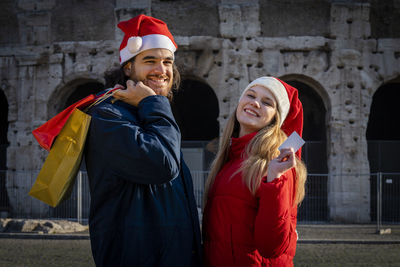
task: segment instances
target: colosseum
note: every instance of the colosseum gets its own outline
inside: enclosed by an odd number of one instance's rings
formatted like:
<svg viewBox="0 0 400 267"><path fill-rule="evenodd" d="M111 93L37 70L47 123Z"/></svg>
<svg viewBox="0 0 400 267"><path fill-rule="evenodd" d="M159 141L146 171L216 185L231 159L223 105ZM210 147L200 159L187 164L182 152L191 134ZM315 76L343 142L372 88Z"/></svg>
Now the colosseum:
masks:
<svg viewBox="0 0 400 267"><path fill-rule="evenodd" d="M309 221L353 222L362 223L374 221L377 215L377 194L384 194L381 212L398 216L394 220L400 223L400 167L398 157L400 135L397 126L400 122L396 99L400 99L400 1L358 0L188 0L77 0L71 1L49 0L2 0L0 6L0 73L1 77L0 98L0 216L44 216L49 208L27 195L48 153L39 146L30 132L75 101L89 94L98 92L105 87L104 72L119 66L119 46L123 35L115 24L140 14L147 14L163 20L167 23L178 45L176 59L183 81L172 105L182 132L184 154L192 171L206 171L215 150L215 144L229 114L234 110L241 91L249 82L258 77L268 75L276 76L298 88L305 114L303 159L307 163L309 175L306 200L298 215ZM383 180L376 179L380 173L387 173Z"/></svg>

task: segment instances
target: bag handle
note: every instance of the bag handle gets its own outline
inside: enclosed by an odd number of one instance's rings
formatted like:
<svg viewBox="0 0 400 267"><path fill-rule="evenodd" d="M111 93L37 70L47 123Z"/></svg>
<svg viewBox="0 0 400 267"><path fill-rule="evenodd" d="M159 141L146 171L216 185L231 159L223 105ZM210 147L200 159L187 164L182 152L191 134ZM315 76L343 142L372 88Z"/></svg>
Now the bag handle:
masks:
<svg viewBox="0 0 400 267"><path fill-rule="evenodd" d="M121 88L117 88L119 87L109 90L98 98L90 105L84 110L86 112L92 107L104 101L115 94L117 91L121 90Z"/></svg>

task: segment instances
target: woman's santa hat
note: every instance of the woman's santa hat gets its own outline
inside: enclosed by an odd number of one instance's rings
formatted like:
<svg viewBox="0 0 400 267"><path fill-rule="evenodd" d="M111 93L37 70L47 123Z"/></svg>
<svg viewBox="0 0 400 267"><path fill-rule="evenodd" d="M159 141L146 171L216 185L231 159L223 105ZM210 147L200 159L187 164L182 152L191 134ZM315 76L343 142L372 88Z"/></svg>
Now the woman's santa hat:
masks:
<svg viewBox="0 0 400 267"><path fill-rule="evenodd" d="M281 120L281 129L289 136L294 130L302 137L303 125L303 108L301 103L298 97L298 90L295 88L277 78L273 77L260 77L255 80L248 85L242 93L240 98L242 98L246 91L251 88L258 85L269 89L275 97L278 106L278 110L280 114ZM300 159L301 152L301 148L296 153Z"/></svg>
<svg viewBox="0 0 400 267"><path fill-rule="evenodd" d="M173 53L176 51L177 47L172 35L168 29L166 23L158 19L148 16L142 14L129 20L120 22L118 26L125 34L120 46L120 63L121 65L138 54L146 50L157 48L164 48L169 50Z"/></svg>

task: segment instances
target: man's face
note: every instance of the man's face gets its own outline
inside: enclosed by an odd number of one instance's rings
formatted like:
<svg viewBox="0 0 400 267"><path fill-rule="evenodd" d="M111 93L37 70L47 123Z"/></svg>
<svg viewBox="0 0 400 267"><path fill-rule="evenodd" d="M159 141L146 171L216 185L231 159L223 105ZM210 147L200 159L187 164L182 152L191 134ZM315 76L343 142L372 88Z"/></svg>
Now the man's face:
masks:
<svg viewBox="0 0 400 267"><path fill-rule="evenodd" d="M126 75L131 79L136 82L141 81L146 85L153 89L156 94L159 95L167 96L170 91L172 87L173 81L173 67L174 59L173 54L170 50L157 48L143 51L135 57L134 63L129 63L125 66L124 70Z"/></svg>

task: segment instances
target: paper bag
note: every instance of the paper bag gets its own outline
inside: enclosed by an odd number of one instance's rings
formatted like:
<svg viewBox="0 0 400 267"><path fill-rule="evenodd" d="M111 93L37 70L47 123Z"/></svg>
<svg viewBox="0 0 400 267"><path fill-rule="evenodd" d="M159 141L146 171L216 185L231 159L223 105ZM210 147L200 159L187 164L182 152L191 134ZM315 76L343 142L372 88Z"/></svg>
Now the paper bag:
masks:
<svg viewBox="0 0 400 267"><path fill-rule="evenodd" d="M55 139L59 134L63 128L68 119L74 111L76 109L83 109L94 102L96 99L95 95L92 94L80 100L68 107L45 123L32 131L32 133L38 142L41 147L49 151L51 148Z"/></svg>
<svg viewBox="0 0 400 267"><path fill-rule="evenodd" d="M91 116L80 110L75 108L56 139L44 164L36 180L28 194L44 202L53 207L55 207L63 200L70 196L82 159L85 142L88 130L90 124Z"/></svg>

